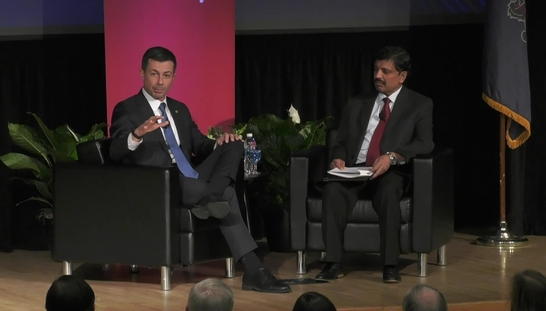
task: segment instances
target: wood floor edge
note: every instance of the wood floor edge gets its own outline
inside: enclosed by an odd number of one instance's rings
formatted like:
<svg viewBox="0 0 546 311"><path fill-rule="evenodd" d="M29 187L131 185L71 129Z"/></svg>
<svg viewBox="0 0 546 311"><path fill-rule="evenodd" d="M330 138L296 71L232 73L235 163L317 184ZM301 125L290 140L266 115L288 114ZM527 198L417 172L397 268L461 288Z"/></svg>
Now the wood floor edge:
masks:
<svg viewBox="0 0 546 311"><path fill-rule="evenodd" d="M452 311L508 311L510 310L508 301L482 301L484 302L462 303L457 303L449 304L449 310ZM354 308L338 308L338 311L402 311L402 308L398 306L394 306L390 307L376 307Z"/></svg>

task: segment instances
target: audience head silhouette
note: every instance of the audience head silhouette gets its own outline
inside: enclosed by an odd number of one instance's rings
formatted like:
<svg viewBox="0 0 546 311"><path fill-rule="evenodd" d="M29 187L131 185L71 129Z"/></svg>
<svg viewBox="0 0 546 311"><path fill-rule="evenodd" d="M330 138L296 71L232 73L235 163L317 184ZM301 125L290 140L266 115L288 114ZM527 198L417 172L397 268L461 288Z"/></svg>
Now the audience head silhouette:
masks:
<svg viewBox="0 0 546 311"><path fill-rule="evenodd" d="M73 311L95 311L95 294L89 284L79 277L71 275L64 275L55 280L50 287L46 296L45 309L48 311L64 311L68 310Z"/></svg>
<svg viewBox="0 0 546 311"><path fill-rule="evenodd" d="M319 293L315 292L306 292L299 297L296 302L292 310L295 311L336 311L336 308L332 302L325 296Z"/></svg>
<svg viewBox="0 0 546 311"><path fill-rule="evenodd" d="M511 297L511 311L533 311L546 310L546 277L541 273L535 270L529 269L515 274L512 280Z"/></svg>
<svg viewBox="0 0 546 311"><path fill-rule="evenodd" d="M232 290L224 283L218 279L214 278L208 278L194 285L190 291L186 311L229 311L233 310L234 302L234 296Z"/></svg>
<svg viewBox="0 0 546 311"><path fill-rule="evenodd" d="M448 311L447 303L442 293L432 287L425 285L418 285L410 289L403 301L402 307L403 311Z"/></svg>

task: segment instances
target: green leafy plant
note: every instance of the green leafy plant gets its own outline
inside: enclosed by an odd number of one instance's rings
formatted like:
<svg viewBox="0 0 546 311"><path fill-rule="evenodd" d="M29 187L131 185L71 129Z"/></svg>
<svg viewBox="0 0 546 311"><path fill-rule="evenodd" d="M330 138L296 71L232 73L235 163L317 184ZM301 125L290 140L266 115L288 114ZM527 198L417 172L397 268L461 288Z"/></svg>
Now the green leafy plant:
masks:
<svg viewBox="0 0 546 311"><path fill-rule="evenodd" d="M325 145L327 127L326 122L330 117L318 120L301 123L297 110L291 107L288 118L284 119L271 114L266 114L252 117L247 123L242 123L231 126L231 132L245 137L245 133L252 133L262 154L259 167L262 177L254 181L261 184L256 188L260 196L275 207L284 207L286 202L289 198L289 165L290 157L297 152L304 150L316 145ZM210 137L216 137L223 134L223 129L211 128L209 132Z"/></svg>
<svg viewBox="0 0 546 311"><path fill-rule="evenodd" d="M246 128L246 124L242 123L240 124L232 125L228 131L227 131L222 127L221 126L209 127L207 135L207 137L211 139L215 139L223 135L227 132L235 134L242 137L245 133Z"/></svg>
<svg viewBox="0 0 546 311"><path fill-rule="evenodd" d="M89 132L83 136L78 134L66 124L58 127L53 130L49 129L35 113L28 112L33 116L37 123L39 130L35 129L34 127L22 124L8 123L9 133L15 145L28 153L11 152L0 156L0 160L9 168L15 170L20 171L20 176L12 177L11 180L18 180L35 187L40 196L32 196L16 204L18 205L30 201L40 201L50 206L41 210L38 218L52 219L53 199L53 167L55 162L63 162L74 161L78 159L77 155L76 146L79 143L90 140L104 137L104 133L102 129L106 127L105 123L97 124L93 125Z"/></svg>

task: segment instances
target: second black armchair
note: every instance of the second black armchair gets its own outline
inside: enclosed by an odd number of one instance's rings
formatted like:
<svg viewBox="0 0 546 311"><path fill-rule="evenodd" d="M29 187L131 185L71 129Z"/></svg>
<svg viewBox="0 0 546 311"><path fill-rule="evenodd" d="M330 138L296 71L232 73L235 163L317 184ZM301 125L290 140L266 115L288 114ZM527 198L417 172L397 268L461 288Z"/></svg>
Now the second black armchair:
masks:
<svg viewBox="0 0 546 311"><path fill-rule="evenodd" d="M419 155L409 164L413 169L413 183L400 201L401 224L400 238L401 254L417 253L418 262L418 276L425 277L427 273L428 254L437 250L437 265L446 265L446 246L452 238L454 233L453 154L452 149L436 149L431 154ZM290 202L286 209L278 211L273 215L268 215L269 229L278 232L279 241L277 250L297 252L297 274L306 274L306 252L325 252L321 229L322 209L321 193L316 189L316 182L323 179L327 166L329 146L317 146L293 156L290 161ZM355 209L349 217L344 236L344 246L344 252L380 253L379 218L372 206L370 196L363 195L358 201ZM328 133L328 142L332 142L337 133L334 129ZM273 224L270 219L276 219Z"/></svg>

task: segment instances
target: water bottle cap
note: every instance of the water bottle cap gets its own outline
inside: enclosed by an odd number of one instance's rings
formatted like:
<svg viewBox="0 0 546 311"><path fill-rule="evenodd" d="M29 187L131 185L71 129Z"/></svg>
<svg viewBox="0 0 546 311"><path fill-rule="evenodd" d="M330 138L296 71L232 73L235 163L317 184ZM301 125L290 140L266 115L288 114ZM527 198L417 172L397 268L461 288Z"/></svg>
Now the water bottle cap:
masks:
<svg viewBox="0 0 546 311"><path fill-rule="evenodd" d="M252 133L248 133L247 132L246 137L251 138L249 137L253 137L253 134Z"/></svg>

